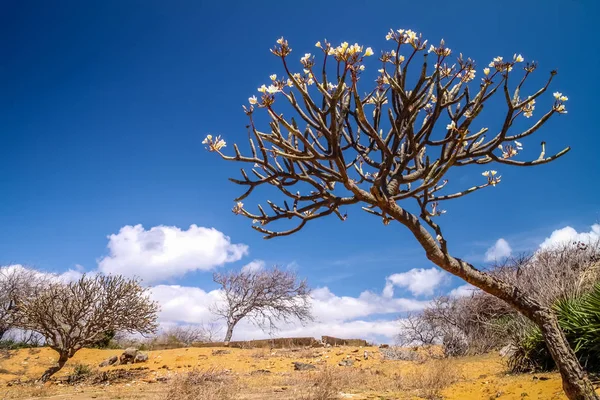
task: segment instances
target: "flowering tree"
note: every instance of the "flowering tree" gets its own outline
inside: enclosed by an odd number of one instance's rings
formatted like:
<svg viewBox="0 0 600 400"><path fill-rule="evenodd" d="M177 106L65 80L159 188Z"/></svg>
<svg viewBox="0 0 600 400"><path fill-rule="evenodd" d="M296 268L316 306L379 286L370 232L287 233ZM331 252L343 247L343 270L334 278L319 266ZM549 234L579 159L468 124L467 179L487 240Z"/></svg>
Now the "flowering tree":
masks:
<svg viewBox="0 0 600 400"><path fill-rule="evenodd" d="M522 129L515 129L533 116L537 102L547 91L557 72L553 71L539 90L525 94L525 84L537 68L536 62L525 62L522 56L516 54L510 59L495 57L483 71L483 77L476 83L476 62L461 55L451 62L452 51L443 43L428 46L422 36L410 30L391 30L385 38L393 44L392 50L382 52L374 88L365 93L359 87L367 73L364 61L375 53L371 48L345 43L335 47L326 41L315 43L322 54L320 65L310 52L301 57L301 72L294 71L289 59L292 49L283 37L270 52L282 60L284 76L271 75L271 84L259 87L260 97L252 96L244 109L249 118L249 155L243 155L236 144L232 155L225 155L226 142L220 137L207 136L203 143L226 160L248 163L252 166L251 175L242 169L242 179L230 179L247 189L237 200L232 212L252 219L254 228L269 238L293 234L313 220L333 214L343 221L347 218L343 207L357 204L387 225L394 220L407 227L423 248L429 260L445 270L505 301L539 325L563 378L563 387L570 399L597 399L592 386L559 327L554 313L535 298L514 285L489 275L463 260L452 256L440 225L435 219L444 213L440 204L500 184L501 176L493 168L483 172L483 181L467 189L450 190L447 175L452 167L493 164L525 167L548 163L567 153L569 148L548 156L543 141L538 159L525 161L515 159L522 149L521 141L532 135L553 116L566 113L567 97L557 91L548 110L535 122ZM257 213L245 209L241 201L261 185L270 185L278 189L281 202L268 201L268 212L259 205ZM499 129L481 126L479 115L492 98L505 110ZM268 131L259 131L257 111L264 111L269 120ZM298 221L292 226L270 227L285 221ZM280 101L288 116L275 110Z"/></svg>

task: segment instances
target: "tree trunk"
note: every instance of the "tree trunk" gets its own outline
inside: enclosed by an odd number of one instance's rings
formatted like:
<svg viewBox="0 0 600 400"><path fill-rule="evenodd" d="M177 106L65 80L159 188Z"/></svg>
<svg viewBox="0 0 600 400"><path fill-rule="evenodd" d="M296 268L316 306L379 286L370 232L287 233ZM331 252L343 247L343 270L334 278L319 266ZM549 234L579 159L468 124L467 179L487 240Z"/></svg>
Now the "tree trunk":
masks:
<svg viewBox="0 0 600 400"><path fill-rule="evenodd" d="M67 362L69 358L68 356L68 352L59 352L59 359L55 365L47 369L43 374L41 378L41 382L46 382L50 377L63 368L66 362Z"/></svg>
<svg viewBox="0 0 600 400"><path fill-rule="evenodd" d="M594 388L580 364L574 352L571 348L562 330L559 325L557 317L551 310L546 313L540 313L538 321L534 321L540 327L547 346L558 368L562 378L563 385L563 389L568 398L572 400L598 400L599 396L595 392Z"/></svg>
<svg viewBox="0 0 600 400"><path fill-rule="evenodd" d="M232 322L228 322L227 327L227 329L224 341L226 346L228 346L230 341L232 337L233 331L235 325L236 324Z"/></svg>
<svg viewBox="0 0 600 400"><path fill-rule="evenodd" d="M558 323L558 319L552 310L540 304L537 300L514 285L510 284L477 269L469 263L449 255L446 248L444 239L440 235L439 244L421 223L418 218L397 205L395 201L389 199L387 206L382 204L383 208L395 219L403 224L409 229L425 251L428 259L441 268L454 275L459 277L480 289L506 302L540 327L546 344L561 375L565 394L571 400L600 400L594 389L592 384L576 357ZM362 190L359 194L372 204L377 202L375 198Z"/></svg>

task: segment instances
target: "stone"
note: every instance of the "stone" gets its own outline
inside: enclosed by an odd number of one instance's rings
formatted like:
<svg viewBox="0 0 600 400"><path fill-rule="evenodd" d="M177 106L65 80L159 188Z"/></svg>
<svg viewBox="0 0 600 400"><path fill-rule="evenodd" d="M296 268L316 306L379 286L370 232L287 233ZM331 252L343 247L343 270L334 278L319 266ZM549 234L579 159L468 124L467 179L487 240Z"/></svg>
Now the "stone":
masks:
<svg viewBox="0 0 600 400"><path fill-rule="evenodd" d="M134 363L140 363L148 361L148 354L138 352L135 357L134 359Z"/></svg>
<svg viewBox="0 0 600 400"><path fill-rule="evenodd" d="M299 371L313 370L317 368L314 365L300 362L293 362L294 368L294 370Z"/></svg>
<svg viewBox="0 0 600 400"><path fill-rule="evenodd" d="M135 358L139 351L135 348L131 347L124 350L119 359L120 363L121 364L125 365L130 363L134 363Z"/></svg>
<svg viewBox="0 0 600 400"><path fill-rule="evenodd" d="M223 355L232 353L228 350L219 349L217 350L213 350L212 353L213 357L215 355Z"/></svg>
<svg viewBox="0 0 600 400"><path fill-rule="evenodd" d="M118 363L119 359L117 356L113 356L103 361L99 364L99 367L103 367L115 365Z"/></svg>
<svg viewBox="0 0 600 400"><path fill-rule="evenodd" d="M342 366L349 367L354 365L354 360L352 359L344 359L346 360L342 360L337 364L340 366Z"/></svg>

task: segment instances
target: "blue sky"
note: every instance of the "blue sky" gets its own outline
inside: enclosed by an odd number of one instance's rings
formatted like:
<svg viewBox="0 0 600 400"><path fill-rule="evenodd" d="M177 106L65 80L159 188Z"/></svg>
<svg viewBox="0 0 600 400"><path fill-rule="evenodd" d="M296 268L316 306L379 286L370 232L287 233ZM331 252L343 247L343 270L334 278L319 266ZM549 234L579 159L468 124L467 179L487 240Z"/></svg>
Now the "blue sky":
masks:
<svg viewBox="0 0 600 400"><path fill-rule="evenodd" d="M141 224L147 229L164 224L186 230L192 224L212 228L249 247L249 255L226 267L239 267L254 259L294 266L314 286L326 286L338 296L358 296L363 290L382 291L386 276L416 268L431 268L417 244L401 225L382 226L381 221L353 208L346 223L333 218L315 222L295 236L266 241L250 227L250 221L231 214L232 201L241 191L226 178L236 175L239 167L206 152L201 142L207 133L224 135L229 141L244 140L247 120L240 107L272 73L280 72L278 61L268 52L278 37L286 36L298 56L313 51L316 40L359 42L378 51L387 45L384 36L390 28L415 29L435 44L442 36L452 49L475 59L481 68L496 56L510 57L516 52L539 62L539 75L556 68L559 73L552 88L569 95L568 114L552 120L529 142L537 151L540 140L546 140L550 152L571 145L571 153L551 165L525 169L502 167L503 184L448 204L442 222L453 253L477 263L483 262L485 251L501 237L507 240L514 251L534 249L555 230L568 226L584 232L598 220L600 190L595 184L600 167L596 96L600 88L594 72L600 60L597 49L599 4L593 0L461 2L353 1L256 2L156 1L61 1L3 1L0 25L2 95L0 99L0 265L18 263L58 272L80 265L94 271L98 260L107 254L108 235L118 233L123 226ZM171 282L213 289L210 272L194 272ZM481 178L479 170L463 169L457 177L470 185ZM249 205L266 200L257 196L244 202ZM454 279L446 290L461 284Z"/></svg>

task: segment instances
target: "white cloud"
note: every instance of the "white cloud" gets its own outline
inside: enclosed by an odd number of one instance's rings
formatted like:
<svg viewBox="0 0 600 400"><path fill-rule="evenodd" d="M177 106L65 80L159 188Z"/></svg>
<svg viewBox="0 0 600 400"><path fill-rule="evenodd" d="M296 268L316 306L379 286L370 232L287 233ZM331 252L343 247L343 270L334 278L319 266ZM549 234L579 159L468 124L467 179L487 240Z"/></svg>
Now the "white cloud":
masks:
<svg viewBox="0 0 600 400"><path fill-rule="evenodd" d="M11 265L5 266L0 266L0 275L9 275L15 273L21 273L27 271L31 271L35 276L43 279L47 279L64 282L66 283L78 280L82 277L83 273L79 270L70 269L62 273L54 273L41 271L26 267L20 264L15 264Z"/></svg>
<svg viewBox="0 0 600 400"><path fill-rule="evenodd" d="M540 244L540 249L545 249L568 244L575 242L583 242L587 244L597 244L600 240L600 224L593 224L589 232L578 232L573 228L569 226L553 231L551 235Z"/></svg>
<svg viewBox="0 0 600 400"><path fill-rule="evenodd" d="M326 287L313 290L311 303L315 320L304 326L297 322L281 325L275 335L280 337L285 336L313 336L330 335L347 338L355 337L371 340L385 338L390 339L399 332L396 320L399 313L406 311L414 311L422 309L429 303L412 299L387 299L366 290L357 297L337 296ZM159 285L151 288L152 296L161 306L159 318L161 325L168 326L175 323L192 324L206 324L214 321L215 317L210 311L210 306L222 301L221 291L217 290L207 292L199 288L174 285ZM234 340L256 339L269 337L269 334L252 325L246 320L241 320L234 332ZM359 319L388 314L388 319L381 317L376 320L368 321Z"/></svg>
<svg viewBox="0 0 600 400"><path fill-rule="evenodd" d="M443 271L435 267L429 269L415 268L403 273L398 273L388 276L386 284L383 291L383 296L390 299L394 293L394 286L407 288L414 296L423 295L433 295L435 289L446 281L448 275Z"/></svg>
<svg viewBox="0 0 600 400"><path fill-rule="evenodd" d="M512 254L512 250L508 242L504 239L500 237L493 246L488 249L485 254L485 262L492 262L503 258L508 257Z"/></svg>
<svg viewBox="0 0 600 400"><path fill-rule="evenodd" d="M254 260L249 263L243 266L241 270L243 272L249 273L250 272L255 272L263 270L265 267L265 262L262 260Z"/></svg>
<svg viewBox="0 0 600 400"><path fill-rule="evenodd" d="M198 270L205 271L213 269L226 263L238 261L248 253L248 247L243 244L232 244L229 237L214 228L208 228L191 225L187 231L174 226L158 226L145 230L141 224L133 226L125 226L120 229L119 233L110 235L108 245L109 255L99 261L98 268L101 272L140 277L147 282L156 282L170 278L180 277L189 272Z"/></svg>
<svg viewBox="0 0 600 400"><path fill-rule="evenodd" d="M470 284L465 284L460 286L459 286L449 292L449 296L454 297L466 297L471 295L474 291L475 291L479 289Z"/></svg>

